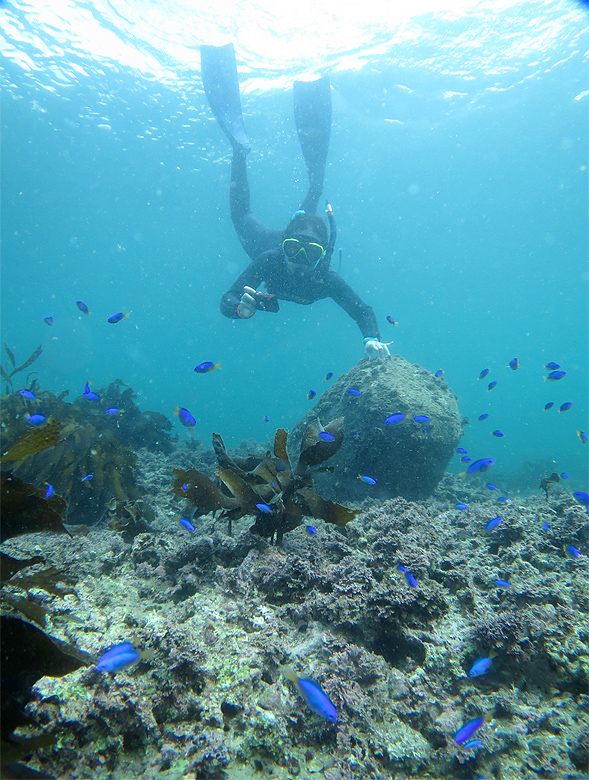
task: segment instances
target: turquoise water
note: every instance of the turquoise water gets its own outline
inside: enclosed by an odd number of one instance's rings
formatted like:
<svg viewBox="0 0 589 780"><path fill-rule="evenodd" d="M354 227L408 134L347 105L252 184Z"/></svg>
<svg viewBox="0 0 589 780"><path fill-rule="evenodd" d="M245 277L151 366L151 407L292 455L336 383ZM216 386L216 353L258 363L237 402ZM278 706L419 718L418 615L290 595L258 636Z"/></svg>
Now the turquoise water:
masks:
<svg viewBox="0 0 589 780"><path fill-rule="evenodd" d="M268 16L261 5L233 3L235 17L188 14L188 3L119 3L117 14L107 3L53 2L50 15L31 4L4 4L2 111L2 334L21 361L43 343L38 376L43 389L80 395L87 380L100 389L118 377L136 390L141 408L163 412L187 436L172 414L176 405L188 408L197 419L196 436L207 443L215 430L231 445L246 439L267 440L276 426L292 427L309 408L308 390L324 391L326 371L345 372L363 356L362 337L354 322L329 299L307 308L284 302L279 314L259 314L251 321L234 323L219 314L219 299L248 261L234 234L228 212L229 146L209 112L200 82L198 45L235 40L243 87L243 110L253 149L248 159L254 214L271 227L283 227L306 192L306 175L292 119L291 81L310 69L329 74L333 90L333 128L325 189L337 215L343 276L375 310L383 336L400 355L433 371L442 369L470 423L462 443L476 457L496 457L498 474L515 475L530 461L571 474L570 489L587 490L588 448L575 433L588 428L587 198L587 15L582 6L567 2L464 3L458 8L421 4L410 17L381 19L369 3L364 20L345 15L310 26L303 19ZM543 381L547 361L561 362L568 376L552 385ZM200 377L192 369L205 359L223 363L220 371ZM105 319L118 310L132 314L115 326ZM85 300L92 313L88 318L76 309L75 299ZM558 405L572 400L571 410L559 415ZM485 366L492 369L486 381L476 381ZM517 372L507 366L513 356L521 361ZM506 432L502 440L489 435L496 427ZM387 313L400 322L397 328L385 322ZM319 36L324 23L332 34Z"/></svg>

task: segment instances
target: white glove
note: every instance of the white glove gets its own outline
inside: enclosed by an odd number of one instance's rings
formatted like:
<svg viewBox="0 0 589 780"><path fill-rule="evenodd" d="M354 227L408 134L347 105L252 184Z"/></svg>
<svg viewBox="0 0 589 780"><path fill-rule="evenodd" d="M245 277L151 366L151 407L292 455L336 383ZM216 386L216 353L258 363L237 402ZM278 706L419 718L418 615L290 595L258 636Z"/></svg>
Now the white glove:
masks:
<svg viewBox="0 0 589 780"><path fill-rule="evenodd" d="M365 350L366 356L372 360L377 359L383 359L390 356L388 346L394 342L383 343L375 339L370 339L365 342Z"/></svg>
<svg viewBox="0 0 589 780"><path fill-rule="evenodd" d="M237 313L241 319L247 319L253 317L257 309L255 300L256 290L246 285L237 309Z"/></svg>

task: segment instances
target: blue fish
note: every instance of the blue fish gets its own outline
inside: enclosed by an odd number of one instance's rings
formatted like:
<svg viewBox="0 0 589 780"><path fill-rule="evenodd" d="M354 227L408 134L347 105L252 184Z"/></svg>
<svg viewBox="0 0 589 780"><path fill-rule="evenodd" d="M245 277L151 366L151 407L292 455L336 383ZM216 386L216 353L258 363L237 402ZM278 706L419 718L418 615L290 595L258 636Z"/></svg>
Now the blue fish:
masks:
<svg viewBox="0 0 589 780"><path fill-rule="evenodd" d="M494 464L495 460L491 458L484 458L474 461L469 467L465 473L466 476L471 476L479 473L483 473L490 469Z"/></svg>
<svg viewBox="0 0 589 780"><path fill-rule="evenodd" d="M53 317L49 316L45 317L44 316L43 320L47 325L51 326L53 323Z"/></svg>
<svg viewBox="0 0 589 780"><path fill-rule="evenodd" d="M272 510L271 509L269 505L264 503L257 503L256 506L260 512L267 514L270 514Z"/></svg>
<svg viewBox="0 0 589 780"><path fill-rule="evenodd" d="M292 668L288 667L282 667L283 674L296 685L299 692L311 710L316 714L334 724L338 722L337 712L335 707L318 683L309 678L298 677Z"/></svg>
<svg viewBox="0 0 589 780"><path fill-rule="evenodd" d="M190 532L194 532L195 528L191 522L186 518L179 518L179 522L182 526L183 527Z"/></svg>
<svg viewBox="0 0 589 780"><path fill-rule="evenodd" d="M484 724L487 719L488 715L483 715L469 721L460 728L456 733L454 738L457 745L461 745L469 740L480 727Z"/></svg>
<svg viewBox="0 0 589 780"><path fill-rule="evenodd" d="M566 479L570 478L570 475L568 473L562 472L560 475L562 479Z"/></svg>
<svg viewBox="0 0 589 780"><path fill-rule="evenodd" d="M84 314L89 315L91 313L85 303L80 300L76 300L76 304L79 310L83 312Z"/></svg>
<svg viewBox="0 0 589 780"><path fill-rule="evenodd" d="M48 499L49 498L54 494L54 489L52 485L48 483L45 483L47 487L44 496L44 498Z"/></svg>
<svg viewBox="0 0 589 780"><path fill-rule="evenodd" d="M330 371L331 372L328 372L324 379L324 381L327 381L331 379L334 375L334 373Z"/></svg>
<svg viewBox="0 0 589 780"><path fill-rule="evenodd" d="M566 411L572 407L573 403L574 402L569 401L562 403L559 409L559 413L561 413Z"/></svg>
<svg viewBox="0 0 589 780"><path fill-rule="evenodd" d="M518 368L520 364L518 358L514 358L509 362L509 366L512 370L516 370Z"/></svg>
<svg viewBox="0 0 589 780"><path fill-rule="evenodd" d="M270 419L269 416L265 415L264 417L264 421L267 422L269 422Z"/></svg>
<svg viewBox="0 0 589 780"><path fill-rule="evenodd" d="M567 558L572 559L577 559L581 557L581 553L575 546L571 545L566 545L562 547Z"/></svg>
<svg viewBox="0 0 589 780"><path fill-rule="evenodd" d="M416 588L418 587L418 583L414 576L409 572L407 568L399 564L396 568L405 575L407 582L411 587Z"/></svg>
<svg viewBox="0 0 589 780"><path fill-rule="evenodd" d="M183 483L182 488L182 490L186 491L188 490L188 486L187 483Z"/></svg>
<svg viewBox="0 0 589 780"><path fill-rule="evenodd" d="M101 656L96 665L97 671L104 671L114 673L119 671L126 667L135 663L141 659L141 653L134 648L132 643L127 642L118 645L112 648Z"/></svg>
<svg viewBox="0 0 589 780"><path fill-rule="evenodd" d="M549 373L544 379L546 381L551 381L549 382L557 381L561 379L566 375L566 371L562 370L554 370Z"/></svg>
<svg viewBox="0 0 589 780"><path fill-rule="evenodd" d="M486 368L482 370L479 375L478 380L481 380L485 378L488 374L490 370L489 368Z"/></svg>
<svg viewBox="0 0 589 780"><path fill-rule="evenodd" d="M542 522L542 527L544 531L549 532L550 530L550 526L546 521Z"/></svg>
<svg viewBox="0 0 589 780"><path fill-rule="evenodd" d="M121 411L119 409L115 407L112 407L105 410L105 414L117 414Z"/></svg>
<svg viewBox="0 0 589 780"><path fill-rule="evenodd" d="M360 474L359 473L358 478L364 482L371 485L375 485L376 484L376 480L369 476Z"/></svg>
<svg viewBox="0 0 589 780"><path fill-rule="evenodd" d="M216 371L216 370L221 368L221 363L216 364L210 361L205 361L196 366L194 369L195 373L203 374Z"/></svg>
<svg viewBox="0 0 589 780"><path fill-rule="evenodd" d="M496 579L495 582L496 586L500 588L512 588L511 584L507 581L502 579Z"/></svg>
<svg viewBox="0 0 589 780"><path fill-rule="evenodd" d="M308 400L312 400L316 395L316 391L312 390L310 390L307 394L307 398Z"/></svg>
<svg viewBox="0 0 589 780"><path fill-rule="evenodd" d="M100 400L98 395L90 390L90 387L88 382L86 382L83 394L86 399L95 401Z"/></svg>
<svg viewBox="0 0 589 780"><path fill-rule="evenodd" d="M489 416L489 414L487 413L483 413L478 417L478 421L482 421L488 418Z"/></svg>
<svg viewBox="0 0 589 780"><path fill-rule="evenodd" d="M391 315L387 315L386 318L387 321L391 324L395 326L397 326L399 325L398 321L395 321L393 317Z"/></svg>
<svg viewBox="0 0 589 780"><path fill-rule="evenodd" d="M499 502L508 502L509 500L510 499L506 496L500 496L502 497L498 497L497 500Z"/></svg>
<svg viewBox="0 0 589 780"><path fill-rule="evenodd" d="M467 455L460 457L460 461L463 463L473 462L473 458L471 456Z"/></svg>
<svg viewBox="0 0 589 780"><path fill-rule="evenodd" d="M444 374L445 373L444 370L440 369L441 370L436 371L434 375L437 378L441 378Z"/></svg>
<svg viewBox="0 0 589 780"><path fill-rule="evenodd" d="M191 428L196 425L196 420L192 415L187 409L183 408L175 407L174 414L178 416L179 421L186 427Z"/></svg>
<svg viewBox="0 0 589 780"><path fill-rule="evenodd" d="M547 402L544 407L544 411L546 411L550 409L554 406L554 402Z"/></svg>
<svg viewBox="0 0 589 780"><path fill-rule="evenodd" d="M588 435L585 431L577 430L577 435L583 444L586 444L588 440Z"/></svg>
<svg viewBox="0 0 589 780"><path fill-rule="evenodd" d="M469 672L469 677L478 677L486 675L493 667L493 652L487 657L478 659L471 668Z"/></svg>
<svg viewBox="0 0 589 780"><path fill-rule="evenodd" d="M574 498L580 503L588 507L589 507L589 494L581 491L577 491L573 493Z"/></svg>
<svg viewBox="0 0 589 780"><path fill-rule="evenodd" d="M397 424L401 422L402 420L406 419L406 414L396 413L391 415L385 419L385 424L390 425Z"/></svg>
<svg viewBox="0 0 589 780"><path fill-rule="evenodd" d="M468 510L468 505L467 505L464 503L457 503L454 505L456 509L463 510Z"/></svg>
<svg viewBox="0 0 589 780"><path fill-rule="evenodd" d="M93 478L93 474L91 473L89 473L80 480L83 482L85 482L90 480Z"/></svg>
<svg viewBox="0 0 589 780"><path fill-rule="evenodd" d="M128 317L130 313L130 312L125 313L121 312L108 316L107 321L108 323L115 324L119 322L124 318Z"/></svg>
<svg viewBox="0 0 589 780"><path fill-rule="evenodd" d="M29 390L25 389L22 389L18 391L20 395L30 400L36 400L36 398L34 394Z"/></svg>
<svg viewBox="0 0 589 780"><path fill-rule="evenodd" d="M331 434L326 431L322 431L318 433L318 437L325 441L330 442L331 442L335 441L335 437Z"/></svg>
<svg viewBox="0 0 589 780"><path fill-rule="evenodd" d="M501 430L497 429L493 431L492 430L491 435L492 435L499 438L504 436L505 435Z"/></svg>
<svg viewBox="0 0 589 780"><path fill-rule="evenodd" d="M317 533L317 529L314 527L310 525L307 525L306 528L306 533L309 535L316 535Z"/></svg>
<svg viewBox="0 0 589 780"><path fill-rule="evenodd" d="M487 523L486 528L487 531L490 532L494 530L496 528L502 523L504 519L502 517L498 516L493 519Z"/></svg>
<svg viewBox="0 0 589 780"><path fill-rule="evenodd" d="M488 489L498 491L498 488L491 483L486 483L486 486Z"/></svg>
<svg viewBox="0 0 589 780"><path fill-rule="evenodd" d="M497 385L497 380L494 380L488 384L487 390L490 391Z"/></svg>
<svg viewBox="0 0 589 780"><path fill-rule="evenodd" d="M561 366L561 364L554 362L550 362L548 363L543 367L551 371L556 370L558 370Z"/></svg>
<svg viewBox="0 0 589 780"><path fill-rule="evenodd" d="M361 391L355 388L347 388L346 392L351 395L356 397L361 396Z"/></svg>
<svg viewBox="0 0 589 780"><path fill-rule="evenodd" d="M41 414L33 414L28 416L27 421L29 423L32 425L40 425L46 421L46 417Z"/></svg>
<svg viewBox="0 0 589 780"><path fill-rule="evenodd" d="M469 453L467 452L469 451L463 448L457 448L457 453L465 454Z"/></svg>
<svg viewBox="0 0 589 780"><path fill-rule="evenodd" d="M483 746L483 744L482 740L478 739L473 739L466 742L462 745L462 749L467 750L472 749Z"/></svg>
<svg viewBox="0 0 589 780"><path fill-rule="evenodd" d="M417 415L413 417L414 421L421 423L426 423L430 421L431 419L430 417L423 415Z"/></svg>

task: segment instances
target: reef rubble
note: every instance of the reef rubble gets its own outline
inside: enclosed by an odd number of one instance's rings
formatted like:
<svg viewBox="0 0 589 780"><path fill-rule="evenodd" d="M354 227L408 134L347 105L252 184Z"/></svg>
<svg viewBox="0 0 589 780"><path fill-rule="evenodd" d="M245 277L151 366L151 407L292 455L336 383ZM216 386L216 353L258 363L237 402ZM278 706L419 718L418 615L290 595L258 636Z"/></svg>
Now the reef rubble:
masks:
<svg viewBox="0 0 589 780"><path fill-rule="evenodd" d="M317 520L314 536L301 525L285 535L281 549L252 531L253 516L236 519L230 537L226 521L209 514L193 519L195 532L188 532L178 523L187 503L169 491L173 468L180 465L211 473L213 462L209 450L192 444L168 456L145 449L139 452L137 482L153 513L146 530L124 535L101 523L82 535L34 533L6 540L1 551L15 557L39 556L66 575L71 588L61 594L31 586L26 598L45 609L45 633L95 659L121 641L149 651L137 665L114 673L100 672L89 662L59 677L40 676L32 686L23 722L11 737L46 738L46 743L24 756L27 768L61 780L103 777L171 778L322 778L326 780L436 778L515 780L551 776L574 780L587 777L587 716L589 582L587 574L588 515L557 485L550 496L520 496L501 506L503 522L491 533L485 527L498 513L498 504L477 487L447 474L430 500L364 501L363 512L341 528ZM338 709L338 723L333 725L312 712L281 671L285 663L316 680ZM483 713L487 720L477 733L482 745L458 747L453 736L464 723ZM474 661L493 653L492 671L480 677L468 676ZM584 552L579 559L567 559L562 546L573 544ZM455 509L455 502L468 499L468 512ZM3 593L14 592L9 578Z"/></svg>

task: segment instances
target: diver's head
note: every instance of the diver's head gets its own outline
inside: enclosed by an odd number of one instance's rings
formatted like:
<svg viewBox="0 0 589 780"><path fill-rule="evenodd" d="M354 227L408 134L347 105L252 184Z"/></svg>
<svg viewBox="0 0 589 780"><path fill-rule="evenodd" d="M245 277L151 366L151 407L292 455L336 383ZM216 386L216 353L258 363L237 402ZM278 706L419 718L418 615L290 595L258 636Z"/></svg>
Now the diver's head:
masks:
<svg viewBox="0 0 589 780"><path fill-rule="evenodd" d="M327 251L329 240L326 226L324 221L315 215L307 214L303 212L298 212L285 229L282 247L287 265L290 271L305 274L310 274L314 272L324 272L329 266L330 257Z"/></svg>

